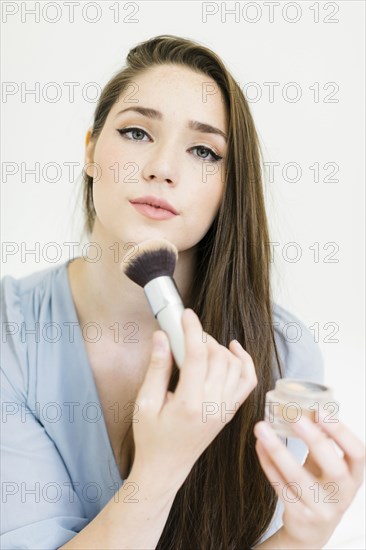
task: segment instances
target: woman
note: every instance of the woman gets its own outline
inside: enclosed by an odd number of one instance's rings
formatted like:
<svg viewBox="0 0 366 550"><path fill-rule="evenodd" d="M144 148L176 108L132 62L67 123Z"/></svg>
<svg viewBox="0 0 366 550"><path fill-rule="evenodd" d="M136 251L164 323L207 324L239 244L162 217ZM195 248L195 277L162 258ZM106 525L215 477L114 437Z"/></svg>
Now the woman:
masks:
<svg viewBox="0 0 366 550"><path fill-rule="evenodd" d="M2 379L4 410L4 515L2 542L6 548L151 548L166 549L320 548L327 542L363 480L364 446L343 424L295 423L296 439L278 438L264 418L265 396L280 375L323 381L322 356L305 325L271 301L269 240L261 180L260 149L251 114L241 90L215 53L189 40L165 34L139 44L128 53L127 64L103 89L86 142L84 185L85 225L91 244L88 255L18 280L8 276L3 279L5 340ZM175 244L180 254L174 275L186 307L182 320L187 354L182 370L178 372L165 335L152 315L142 289L122 274L119 265L143 239L164 238ZM160 221L135 206L137 201L149 203L164 199L175 216ZM280 328L288 321L298 322L302 336L296 344L288 344ZM337 482L338 502L327 503L326 482ZM344 450L343 458L336 454L332 439ZM319 483L320 498L314 500L313 483ZM207 402L216 410L202 415ZM293 489L295 483L301 488L301 497Z"/></svg>

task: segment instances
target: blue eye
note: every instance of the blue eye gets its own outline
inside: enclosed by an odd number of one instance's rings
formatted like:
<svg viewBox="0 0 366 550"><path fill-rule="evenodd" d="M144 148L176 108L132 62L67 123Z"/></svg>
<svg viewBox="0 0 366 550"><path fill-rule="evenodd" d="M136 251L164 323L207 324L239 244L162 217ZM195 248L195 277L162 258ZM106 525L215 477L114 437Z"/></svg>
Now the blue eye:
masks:
<svg viewBox="0 0 366 550"><path fill-rule="evenodd" d="M201 146L196 146L191 149L203 150L207 152L214 160L216 162L222 159L222 157L216 154L209 148L199 145ZM201 156L197 157L204 161L211 160L206 157L199 157Z"/></svg>
<svg viewBox="0 0 366 550"><path fill-rule="evenodd" d="M145 131L139 128L133 128L125 128L117 131L122 135L132 132L136 132L136 131L146 135L148 135ZM133 139L133 141L141 141L141 139ZM130 139L129 137L128 139Z"/></svg>
<svg viewBox="0 0 366 550"><path fill-rule="evenodd" d="M201 161L206 162L216 162L220 161L223 157L218 155L213 151L209 148L202 145L198 145L191 148L190 150L195 150L206 151L212 158L197 156ZM147 132L137 127L128 127L116 130L123 136L133 132L138 132L144 136L148 136ZM134 141L142 141L142 139L133 139L129 137L125 138Z"/></svg>

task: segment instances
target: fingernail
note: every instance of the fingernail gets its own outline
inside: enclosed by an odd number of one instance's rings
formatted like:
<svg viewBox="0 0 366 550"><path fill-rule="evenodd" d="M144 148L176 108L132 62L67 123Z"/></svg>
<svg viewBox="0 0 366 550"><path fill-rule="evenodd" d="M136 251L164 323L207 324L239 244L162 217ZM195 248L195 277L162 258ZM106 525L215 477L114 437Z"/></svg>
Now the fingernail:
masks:
<svg viewBox="0 0 366 550"><path fill-rule="evenodd" d="M184 315L186 320L191 321L195 319L196 318L196 314L195 313L192 309L188 308L187 307L184 311Z"/></svg>
<svg viewBox="0 0 366 550"><path fill-rule="evenodd" d="M312 427L312 423L306 416L302 416L298 421L293 423L293 425L299 429L302 433L309 433Z"/></svg>
<svg viewBox="0 0 366 550"><path fill-rule="evenodd" d="M324 411L320 409L319 411L318 418L318 422L325 424L328 422L328 418L331 418L332 415L327 411ZM332 417L331 422L333 422L335 421Z"/></svg>
<svg viewBox="0 0 366 550"><path fill-rule="evenodd" d="M166 345L166 339L164 335L162 333L158 332L154 334L154 348L156 351L165 352L167 348Z"/></svg>
<svg viewBox="0 0 366 550"><path fill-rule="evenodd" d="M272 433L272 430L264 420L257 425L257 429L258 437L262 440L267 441L269 442L274 440L275 434Z"/></svg>

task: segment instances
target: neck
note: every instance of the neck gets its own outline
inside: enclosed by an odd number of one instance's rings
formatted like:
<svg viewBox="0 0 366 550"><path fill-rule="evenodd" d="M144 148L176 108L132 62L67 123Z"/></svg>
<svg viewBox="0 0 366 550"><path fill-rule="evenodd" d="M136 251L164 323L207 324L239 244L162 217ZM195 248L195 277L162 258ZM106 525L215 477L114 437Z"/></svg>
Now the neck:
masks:
<svg viewBox="0 0 366 550"><path fill-rule="evenodd" d="M94 262L80 256L69 263L68 270L71 289L80 325L92 322L98 324L103 334L115 339L117 333L120 341L126 341L130 338L137 339L141 342L151 340L153 331L159 329L159 324L153 315L142 287L131 281L120 269L120 264L125 257L126 261L134 252L133 246L120 242L107 242L93 233L90 241L99 245L90 249L89 258L98 248L100 259ZM195 255L194 248L186 251L180 252L174 274L174 279L181 294L184 305L188 302L188 293L193 274L195 262Z"/></svg>

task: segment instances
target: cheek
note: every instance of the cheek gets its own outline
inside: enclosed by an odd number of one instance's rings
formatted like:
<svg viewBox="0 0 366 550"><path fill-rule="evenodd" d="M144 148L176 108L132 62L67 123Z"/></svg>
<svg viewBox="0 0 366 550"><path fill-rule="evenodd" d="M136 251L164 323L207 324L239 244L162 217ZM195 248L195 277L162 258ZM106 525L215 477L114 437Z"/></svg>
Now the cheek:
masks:
<svg viewBox="0 0 366 550"><path fill-rule="evenodd" d="M215 174L208 175L205 180L200 183L200 185L195 194L196 198L196 202L200 205L200 210L202 211L205 218L214 218L222 202L224 193L224 186L223 173L218 167L218 172Z"/></svg>
<svg viewBox="0 0 366 550"><path fill-rule="evenodd" d="M103 130L95 147L94 156L94 160L96 164L96 177L98 186L103 186L108 185L108 190L121 193L130 180L133 180L137 165L136 159L131 158L131 154L127 147L123 145L121 137L108 132L103 135Z"/></svg>
<svg viewBox="0 0 366 550"><path fill-rule="evenodd" d="M217 213L223 199L223 185L218 178L214 183L213 179L203 183L201 182L199 187L195 189L192 189L190 194L191 200L187 201L186 206L186 211L185 222L187 226L187 230L192 230L196 232L202 233L202 237L208 231Z"/></svg>
<svg viewBox="0 0 366 550"><path fill-rule="evenodd" d="M93 190L93 200L97 216L103 221L107 222L108 217L114 218L116 214L120 211L122 200L125 195L125 185L123 180L126 176L126 171L122 170L126 162L121 157L121 150L113 143L99 142L94 154L94 162L96 163Z"/></svg>
<svg viewBox="0 0 366 550"><path fill-rule="evenodd" d="M96 183L100 186L116 184L121 181L122 168L125 163L121 157L120 151L117 150L117 148L112 146L113 147L103 147L96 152L95 159L96 165L97 163L98 177Z"/></svg>

